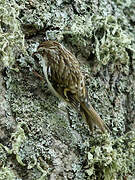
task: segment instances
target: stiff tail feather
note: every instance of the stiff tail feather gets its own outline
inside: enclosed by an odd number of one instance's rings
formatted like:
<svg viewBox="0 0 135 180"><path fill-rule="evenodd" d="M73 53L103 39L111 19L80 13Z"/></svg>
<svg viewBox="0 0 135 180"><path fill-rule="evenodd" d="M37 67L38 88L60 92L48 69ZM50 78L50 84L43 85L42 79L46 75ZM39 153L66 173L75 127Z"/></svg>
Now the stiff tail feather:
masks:
<svg viewBox="0 0 135 180"><path fill-rule="evenodd" d="M108 128L100 117L91 105L87 105L83 103L81 103L81 109L83 110L81 110L84 114L86 121L89 127L93 134L94 126L95 125L97 125L104 134L106 131L110 131L109 128Z"/></svg>

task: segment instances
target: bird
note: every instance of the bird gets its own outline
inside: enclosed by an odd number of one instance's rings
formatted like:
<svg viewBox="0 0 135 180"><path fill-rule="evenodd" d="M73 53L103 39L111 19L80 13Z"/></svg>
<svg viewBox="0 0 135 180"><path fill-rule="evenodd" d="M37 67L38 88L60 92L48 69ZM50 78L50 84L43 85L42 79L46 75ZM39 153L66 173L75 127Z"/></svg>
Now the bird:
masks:
<svg viewBox="0 0 135 180"><path fill-rule="evenodd" d="M55 96L67 103L70 106L74 108L77 112L81 114L82 118L85 119L90 130L93 134L95 124L97 126L98 126L102 133L108 132L108 128L99 115L94 109L91 104L88 96L88 92L86 88L85 82L85 78L82 72L81 71L79 62L75 56L65 47L60 43L56 41L51 40L47 40L39 44L35 53L33 54L39 54L41 57L41 63L43 68L43 72L49 88Z"/></svg>

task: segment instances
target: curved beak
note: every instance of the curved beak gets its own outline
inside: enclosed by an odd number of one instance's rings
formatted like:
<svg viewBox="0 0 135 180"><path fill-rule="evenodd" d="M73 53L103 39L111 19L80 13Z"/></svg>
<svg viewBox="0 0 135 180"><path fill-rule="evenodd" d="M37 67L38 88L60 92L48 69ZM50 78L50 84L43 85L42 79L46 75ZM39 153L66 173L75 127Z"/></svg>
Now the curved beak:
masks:
<svg viewBox="0 0 135 180"><path fill-rule="evenodd" d="M33 57L37 54L39 53L37 51L33 53L32 56Z"/></svg>
<svg viewBox="0 0 135 180"><path fill-rule="evenodd" d="M37 51L32 54L33 59L35 55L40 53Z"/></svg>

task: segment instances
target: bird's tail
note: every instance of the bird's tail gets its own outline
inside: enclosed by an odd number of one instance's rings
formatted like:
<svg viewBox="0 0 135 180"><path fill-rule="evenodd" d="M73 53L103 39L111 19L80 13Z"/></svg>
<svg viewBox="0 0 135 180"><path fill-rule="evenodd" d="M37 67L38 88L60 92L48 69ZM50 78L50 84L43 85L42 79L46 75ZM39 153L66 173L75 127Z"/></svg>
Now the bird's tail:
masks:
<svg viewBox="0 0 135 180"><path fill-rule="evenodd" d="M91 105L86 105L85 103L81 103L81 111L82 113L85 117L85 119L89 127L89 128L92 132L93 134L94 126L95 125L97 125L104 134L106 131L109 131L109 129L105 124L101 118L94 109Z"/></svg>

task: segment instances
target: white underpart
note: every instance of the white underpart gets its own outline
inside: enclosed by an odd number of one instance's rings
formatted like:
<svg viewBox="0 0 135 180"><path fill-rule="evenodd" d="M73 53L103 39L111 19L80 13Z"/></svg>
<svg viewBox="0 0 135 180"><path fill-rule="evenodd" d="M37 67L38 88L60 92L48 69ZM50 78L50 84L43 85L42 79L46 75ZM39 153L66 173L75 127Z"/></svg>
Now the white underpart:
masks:
<svg viewBox="0 0 135 180"><path fill-rule="evenodd" d="M54 95L60 99L62 99L64 102L64 100L56 91L53 87L51 83L48 78L47 66L44 59L42 57L42 62L43 70L46 80L48 84L48 86ZM44 56L44 58L45 58L45 57Z"/></svg>

